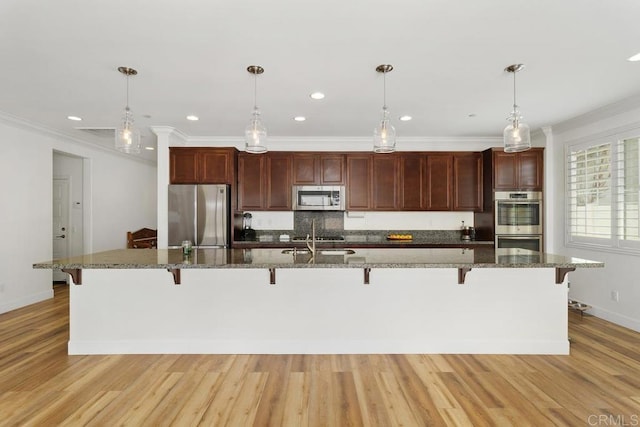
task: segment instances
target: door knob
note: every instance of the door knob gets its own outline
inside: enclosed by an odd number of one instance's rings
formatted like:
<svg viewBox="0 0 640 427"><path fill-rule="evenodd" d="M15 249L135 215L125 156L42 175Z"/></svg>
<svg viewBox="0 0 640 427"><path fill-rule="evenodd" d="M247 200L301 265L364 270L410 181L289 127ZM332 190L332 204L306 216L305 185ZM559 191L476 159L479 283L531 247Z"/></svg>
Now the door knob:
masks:
<svg viewBox="0 0 640 427"><path fill-rule="evenodd" d="M60 238L65 238L65 236L63 233L62 235L54 236Z"/></svg>

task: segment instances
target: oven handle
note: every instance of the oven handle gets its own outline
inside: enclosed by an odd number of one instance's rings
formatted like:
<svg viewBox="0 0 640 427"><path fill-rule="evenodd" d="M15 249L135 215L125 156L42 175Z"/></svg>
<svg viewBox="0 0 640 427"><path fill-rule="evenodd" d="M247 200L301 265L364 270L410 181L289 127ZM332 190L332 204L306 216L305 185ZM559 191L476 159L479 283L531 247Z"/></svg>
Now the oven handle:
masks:
<svg viewBox="0 0 640 427"><path fill-rule="evenodd" d="M541 239L543 237L540 235L519 235L515 236L509 235L497 235L496 237L497 239L508 240L529 240L533 238Z"/></svg>
<svg viewBox="0 0 640 427"><path fill-rule="evenodd" d="M526 200L521 201L503 200L495 200L496 204L509 205L519 205L524 204L529 205L538 204L542 204L542 200L532 200L524 201Z"/></svg>

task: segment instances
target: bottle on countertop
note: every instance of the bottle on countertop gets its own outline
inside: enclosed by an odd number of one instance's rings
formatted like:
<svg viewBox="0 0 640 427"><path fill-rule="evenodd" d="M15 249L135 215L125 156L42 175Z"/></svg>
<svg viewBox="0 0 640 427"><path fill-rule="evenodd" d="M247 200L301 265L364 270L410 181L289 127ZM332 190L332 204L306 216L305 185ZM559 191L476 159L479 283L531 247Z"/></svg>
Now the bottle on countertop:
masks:
<svg viewBox="0 0 640 427"><path fill-rule="evenodd" d="M462 221L461 230L461 240L465 240L466 241L471 240L470 228L467 226L465 226L464 221Z"/></svg>

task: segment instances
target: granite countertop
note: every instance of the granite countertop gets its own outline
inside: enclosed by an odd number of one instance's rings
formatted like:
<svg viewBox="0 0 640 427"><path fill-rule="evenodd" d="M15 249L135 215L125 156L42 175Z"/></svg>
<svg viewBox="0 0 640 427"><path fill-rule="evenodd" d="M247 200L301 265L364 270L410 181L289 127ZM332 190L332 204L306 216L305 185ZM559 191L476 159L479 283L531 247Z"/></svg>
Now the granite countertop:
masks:
<svg viewBox="0 0 640 427"><path fill-rule="evenodd" d="M491 247L479 247L471 249L438 248L424 249L413 248L355 249L353 254L316 254L315 258L307 254L285 254L282 249L195 249L189 257L184 257L180 249L121 249L69 258L35 263L32 268L49 269L139 269L248 268L448 268L596 268L605 266L602 262L545 253L540 253L519 249L495 249Z"/></svg>
<svg viewBox="0 0 640 427"><path fill-rule="evenodd" d="M324 234L343 236L344 241L320 241L316 244L323 247L337 247L378 248L399 247L436 248L441 247L460 248L465 247L488 246L494 245L494 240L461 240L459 231L453 230L407 231L398 231L394 230L380 231L363 230L359 231L348 231L341 230L337 231L324 232ZM303 241L286 240L281 241L279 235L290 236L297 235L289 230L281 230L279 231L259 231L255 240L237 240L233 242L234 247L269 248L277 248L306 245ZM388 239L389 234L406 234L411 235L412 239ZM305 233L297 233L302 237Z"/></svg>

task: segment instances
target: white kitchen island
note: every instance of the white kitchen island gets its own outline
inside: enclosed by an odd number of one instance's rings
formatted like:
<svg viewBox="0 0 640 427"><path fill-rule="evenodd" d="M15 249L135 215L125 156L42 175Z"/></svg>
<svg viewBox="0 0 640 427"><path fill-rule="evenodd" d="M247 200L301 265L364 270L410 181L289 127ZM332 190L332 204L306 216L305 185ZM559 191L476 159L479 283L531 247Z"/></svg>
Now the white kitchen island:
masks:
<svg viewBox="0 0 640 427"><path fill-rule="evenodd" d="M603 263L532 252L502 252L487 248L471 249L356 249L353 255L284 255L281 249L203 249L184 259L179 250L119 250L35 264L35 268L63 269L75 278L70 293L70 329L69 354L214 353L222 354L459 353L569 354L566 274L576 268L602 267Z"/></svg>

